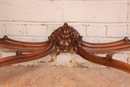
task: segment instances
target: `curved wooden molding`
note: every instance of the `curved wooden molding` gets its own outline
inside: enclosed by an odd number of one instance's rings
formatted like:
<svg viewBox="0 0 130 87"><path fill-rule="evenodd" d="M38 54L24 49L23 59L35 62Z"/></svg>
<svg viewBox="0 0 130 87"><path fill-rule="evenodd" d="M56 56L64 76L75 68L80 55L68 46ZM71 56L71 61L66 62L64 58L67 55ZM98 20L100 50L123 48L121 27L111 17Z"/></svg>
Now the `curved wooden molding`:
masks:
<svg viewBox="0 0 130 87"><path fill-rule="evenodd" d="M78 32L72 27L67 25L69 24L65 23L64 24L64 25L55 30L48 38L48 41L44 42L36 42L38 43L30 42L25 42L13 40L4 35L4 37L0 39L0 46L3 47L17 50L16 53L16 55L3 58L0 59L0 67L16 63L24 62L33 60L38 59L42 57L46 56L56 51L63 52L74 52L81 56L85 59L92 62L102 65L112 67L126 72L130 73L130 65L124 62L118 60L112 59L112 56L113 54L106 55L106 57L102 57L94 55L93 53L98 52L112 52L119 51L130 48L130 41L127 36L123 39L118 41L106 43L91 43L83 41L82 38ZM26 51L32 51L31 53L27 54L25 54L21 53Z"/></svg>

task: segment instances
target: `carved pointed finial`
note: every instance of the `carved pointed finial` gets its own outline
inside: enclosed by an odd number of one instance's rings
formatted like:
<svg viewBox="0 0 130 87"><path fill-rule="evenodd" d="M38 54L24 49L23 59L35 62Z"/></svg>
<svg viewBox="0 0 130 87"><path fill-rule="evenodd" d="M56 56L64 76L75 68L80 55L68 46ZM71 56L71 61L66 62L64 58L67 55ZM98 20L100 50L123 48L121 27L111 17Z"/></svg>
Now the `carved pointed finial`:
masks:
<svg viewBox="0 0 130 87"><path fill-rule="evenodd" d="M124 38L124 39L127 44L129 42L129 38L127 37Z"/></svg>
<svg viewBox="0 0 130 87"><path fill-rule="evenodd" d="M110 54L106 55L106 60L111 60L113 56L113 54Z"/></svg>
<svg viewBox="0 0 130 87"><path fill-rule="evenodd" d="M62 28L63 31L68 31L70 27L69 27L67 23L64 23L63 27Z"/></svg>
<svg viewBox="0 0 130 87"><path fill-rule="evenodd" d="M5 35L2 39L4 41L8 39L9 38Z"/></svg>
<svg viewBox="0 0 130 87"><path fill-rule="evenodd" d="M64 23L63 27L68 27L68 24L66 23Z"/></svg>

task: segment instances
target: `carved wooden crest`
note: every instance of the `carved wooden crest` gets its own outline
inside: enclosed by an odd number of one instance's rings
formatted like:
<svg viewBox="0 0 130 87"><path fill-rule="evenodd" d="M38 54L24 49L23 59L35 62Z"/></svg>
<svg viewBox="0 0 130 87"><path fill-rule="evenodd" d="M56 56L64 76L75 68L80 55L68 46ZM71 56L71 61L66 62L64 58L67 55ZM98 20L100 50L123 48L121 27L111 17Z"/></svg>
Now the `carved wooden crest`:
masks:
<svg viewBox="0 0 130 87"><path fill-rule="evenodd" d="M76 51L76 50L75 47L76 49L76 44L80 45L82 41L82 36L79 36L81 35L77 32L78 31L73 28L74 27L68 26L68 25L66 22L65 24L54 31L51 35L50 37L49 35L49 41L52 41L50 42L55 41L56 43L57 49L59 49L61 51Z"/></svg>
<svg viewBox="0 0 130 87"><path fill-rule="evenodd" d="M130 65L124 62L118 60L112 59L112 56L113 54L106 55L106 57L102 57L94 55L93 53L96 52L112 52L119 51L130 48L130 40L126 37L123 39L118 41L106 43L92 43L86 42L82 40L82 36L72 27L65 23L65 24L57 29L48 37L48 41L44 42L36 42L38 43L30 42L25 42L13 40L4 35L4 37L0 39L0 46L3 47L17 50L16 53L16 55L3 58L0 59L0 67L16 63L24 62L33 60L38 59L42 57L46 56L58 50L61 52L65 52L64 51L68 52L72 51L76 53L82 57L83 58L89 61L106 66L112 67L126 72L130 73ZM32 53L28 54L21 53L26 51L32 51Z"/></svg>

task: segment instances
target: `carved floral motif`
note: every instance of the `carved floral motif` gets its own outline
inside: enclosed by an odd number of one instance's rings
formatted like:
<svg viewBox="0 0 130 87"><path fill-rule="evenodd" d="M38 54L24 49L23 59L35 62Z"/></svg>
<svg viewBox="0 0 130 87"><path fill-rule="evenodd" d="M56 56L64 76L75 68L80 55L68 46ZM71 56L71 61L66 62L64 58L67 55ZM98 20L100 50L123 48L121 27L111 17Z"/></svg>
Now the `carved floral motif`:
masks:
<svg viewBox="0 0 130 87"><path fill-rule="evenodd" d="M11 64L25 62L34 60L45 57L46 56L58 50L61 50L58 52L64 52L64 51L68 52L73 51L79 55L83 58L89 61L102 65L115 68L126 72L130 73L130 64L128 64L126 63L112 58L114 52L115 52L130 48L130 40L126 37L123 39L118 41L106 43L93 43L87 42L82 40L82 36L72 27L65 23L65 24L57 29L48 37L49 39L48 41L44 42L36 42L38 43L32 42L25 42L13 40L4 35L4 37L0 39L0 47L3 47L12 49L16 51L16 55L3 58L0 59L0 67ZM109 53L106 57L102 57L92 54L96 52L107 52ZM31 53L25 54L22 53L25 52L30 52L31 50Z"/></svg>
<svg viewBox="0 0 130 87"><path fill-rule="evenodd" d="M77 32L78 31L73 28L74 27L68 26L68 25L66 22L65 24L54 31L51 35L50 37L49 35L49 39L50 41L55 40L57 46L60 51L76 51L75 46L76 44L80 45L82 41L82 36L79 36L81 35Z"/></svg>

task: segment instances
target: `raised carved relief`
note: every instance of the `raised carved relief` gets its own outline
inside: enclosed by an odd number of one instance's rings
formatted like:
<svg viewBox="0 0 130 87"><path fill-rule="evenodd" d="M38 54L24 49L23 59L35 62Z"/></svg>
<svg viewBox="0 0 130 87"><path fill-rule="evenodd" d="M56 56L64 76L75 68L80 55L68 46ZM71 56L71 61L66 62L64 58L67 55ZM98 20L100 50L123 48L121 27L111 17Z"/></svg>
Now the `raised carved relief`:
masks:
<svg viewBox="0 0 130 87"><path fill-rule="evenodd" d="M130 66L129 64L112 58L114 52L120 51L122 50L129 49L130 47L130 41L127 36L123 39L118 41L106 43L93 43L87 42L82 40L82 36L72 27L65 23L65 24L57 29L48 37L48 41L42 42L36 42L38 43L32 42L25 42L13 40L4 35L4 37L0 39L0 46L3 47L12 49L16 50L16 55L3 58L0 59L0 67L12 64L23 62L25 62L41 58L59 50L59 52L74 52L76 53L85 59L92 62L106 66L108 66L114 68L130 73ZM109 52L109 54L104 57L97 56L93 54L93 53L97 52ZM24 54L21 52L25 52L26 50L26 52L30 51L32 52L28 54Z"/></svg>
<svg viewBox="0 0 130 87"><path fill-rule="evenodd" d="M56 43L57 49L59 49L61 51L76 51L76 48L75 50L76 47L75 46L77 45L75 44L81 45L82 40L82 36L80 36L80 34L76 31L78 30L76 30L72 27L67 25L69 24L65 23L62 27L60 27L54 31L51 35L50 37L49 35L49 41L51 41L52 43L53 39Z"/></svg>

